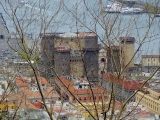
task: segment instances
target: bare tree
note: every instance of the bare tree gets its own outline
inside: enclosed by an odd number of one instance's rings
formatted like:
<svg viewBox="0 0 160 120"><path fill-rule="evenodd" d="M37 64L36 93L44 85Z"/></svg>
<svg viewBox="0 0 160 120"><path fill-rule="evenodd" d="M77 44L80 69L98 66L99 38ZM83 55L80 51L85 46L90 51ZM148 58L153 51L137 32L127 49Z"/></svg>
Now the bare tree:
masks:
<svg viewBox="0 0 160 120"><path fill-rule="evenodd" d="M36 2L32 1L19 1L5 0L0 2L2 8L12 26L14 33L12 36L8 35L8 38L4 41L17 56L17 61L14 60L5 62L10 65L6 68L11 68L10 76L11 74L13 80L8 80L8 86L3 96L6 97L8 91L14 90L18 90L16 85L14 79L18 77L25 81L23 77L25 75L34 77L36 82L41 99L44 106L44 110L48 113L50 119L54 119L52 115L53 110L48 108L45 99L45 95L41 86L40 76L45 76L50 83L56 84L53 90L62 89L71 97L59 93L61 100L71 102L70 98L73 99L82 106L85 111L89 114L92 119L123 119L134 111L132 111L126 115L124 115L126 105L131 101L135 99L135 95L144 88L145 84L148 83L159 69L159 66L154 70L150 76L146 79L133 91L126 92L126 89L130 90L135 83L126 81L127 79L131 79L132 75L142 72L140 68L134 66L135 61L141 64L140 53L143 49L144 53L154 54L158 46L152 46L151 44L157 43L159 36L159 30L155 31L159 20L156 19L156 15L159 11L157 6L159 2L158 1L155 5L151 3L145 3L139 7L143 7L138 15L134 11L136 6L141 4L127 3L120 1L115 1L111 2L99 0L100 1L88 1L84 0L76 1L63 1L37 0ZM88 102L81 100L81 95L74 93L71 89L73 83L70 81L69 83L65 83L62 76L66 76L66 78L70 78L77 80L75 76L81 77L87 82L88 88L86 95L91 100ZM128 8L127 14L122 10L128 5L134 5L133 8ZM16 47L12 44L13 37L14 35ZM119 113L115 112L118 105L119 107ZM104 55L101 55L99 49L102 49ZM1 73L5 75L9 71L5 69L5 72ZM24 62L27 66L21 67ZM143 99L144 95L140 98ZM99 93L96 91L102 91ZM102 57L101 59L97 57ZM98 101L97 96L99 96Z"/></svg>

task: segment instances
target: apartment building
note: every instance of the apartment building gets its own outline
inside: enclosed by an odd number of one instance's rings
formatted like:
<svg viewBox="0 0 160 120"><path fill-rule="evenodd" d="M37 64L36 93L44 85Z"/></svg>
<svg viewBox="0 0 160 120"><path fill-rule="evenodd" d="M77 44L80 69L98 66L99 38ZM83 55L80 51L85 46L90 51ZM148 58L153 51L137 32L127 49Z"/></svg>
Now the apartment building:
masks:
<svg viewBox="0 0 160 120"><path fill-rule="evenodd" d="M9 50L9 45L8 47L7 42L9 38L10 37L8 28L7 27L6 22L1 12L0 15L0 58L1 60L3 55L4 57L5 52Z"/></svg>
<svg viewBox="0 0 160 120"><path fill-rule="evenodd" d="M160 64L160 55L142 55L142 70L145 72L154 72L156 69Z"/></svg>
<svg viewBox="0 0 160 120"><path fill-rule="evenodd" d="M112 92L112 88L111 87L113 82L114 84L114 89L119 89L117 90L116 99L121 102L122 102L131 96L144 82L144 80L132 80L121 78L117 79L119 78L115 75L109 73L105 73L104 75L103 73L103 84L102 84L105 89L109 92L111 93ZM127 102L135 101L135 96L134 96ZM146 83L145 86L148 86L148 83Z"/></svg>
<svg viewBox="0 0 160 120"><path fill-rule="evenodd" d="M60 77L55 79L55 90L61 95L63 99L72 103L78 103L77 99L81 102L87 102L85 103L93 102L93 98L96 102L101 102L103 98L104 101L108 100L109 96L106 90L101 87L97 86L92 83L91 84L91 89L90 86L88 82L88 81L83 78L81 78L73 76L62 76ZM92 94L91 90L92 87L93 94ZM92 95L94 94L94 96Z"/></svg>
<svg viewBox="0 0 160 120"><path fill-rule="evenodd" d="M138 92L137 93L135 97L136 98L136 102L139 103L145 107L151 112L155 114L159 114L160 116L160 90L156 89L158 90L148 89L144 89L146 90L142 90Z"/></svg>
<svg viewBox="0 0 160 120"><path fill-rule="evenodd" d="M43 103L41 94L40 94L38 85L35 78L33 77L28 77L23 76L19 77L16 77L15 80L15 86L16 86L14 90L15 90L15 92L24 95L26 99L32 103L36 103L38 102ZM39 84L43 93L43 96L46 102L50 103L54 101L54 102L59 99L59 96L56 91L53 90L53 87L50 86L47 80L43 77L38 77Z"/></svg>
<svg viewBox="0 0 160 120"><path fill-rule="evenodd" d="M160 64L160 55L142 55L142 66L159 66Z"/></svg>

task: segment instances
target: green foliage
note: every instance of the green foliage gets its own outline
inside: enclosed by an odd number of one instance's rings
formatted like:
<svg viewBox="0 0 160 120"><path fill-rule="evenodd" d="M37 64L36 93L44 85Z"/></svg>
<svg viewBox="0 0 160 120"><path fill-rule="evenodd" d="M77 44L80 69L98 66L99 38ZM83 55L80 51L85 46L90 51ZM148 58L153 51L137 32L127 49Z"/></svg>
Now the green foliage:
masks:
<svg viewBox="0 0 160 120"><path fill-rule="evenodd" d="M150 4L147 5L149 9L150 8L155 8L155 5L154 5L150 3Z"/></svg>
<svg viewBox="0 0 160 120"><path fill-rule="evenodd" d="M23 54L24 58L27 58L29 56L27 55L29 54L25 53Z"/></svg>
<svg viewBox="0 0 160 120"><path fill-rule="evenodd" d="M19 55L22 55L23 53L22 49L21 51L20 49L18 52Z"/></svg>

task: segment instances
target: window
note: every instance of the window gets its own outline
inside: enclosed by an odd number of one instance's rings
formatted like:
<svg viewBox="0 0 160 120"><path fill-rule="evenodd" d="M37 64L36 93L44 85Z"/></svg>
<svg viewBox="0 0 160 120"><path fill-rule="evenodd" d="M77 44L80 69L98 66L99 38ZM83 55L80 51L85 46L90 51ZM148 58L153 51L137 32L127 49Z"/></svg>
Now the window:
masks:
<svg viewBox="0 0 160 120"><path fill-rule="evenodd" d="M81 101L81 97L79 97L80 102Z"/></svg>
<svg viewBox="0 0 160 120"><path fill-rule="evenodd" d="M14 109L14 106L12 106L11 109Z"/></svg>
<svg viewBox="0 0 160 120"><path fill-rule="evenodd" d="M5 37L2 35L0 35L0 39L3 39Z"/></svg>
<svg viewBox="0 0 160 120"><path fill-rule="evenodd" d="M86 100L86 97L84 97L84 100Z"/></svg>
<svg viewBox="0 0 160 120"><path fill-rule="evenodd" d="M101 58L101 62L105 62L106 60L103 58Z"/></svg>
<svg viewBox="0 0 160 120"><path fill-rule="evenodd" d="M79 89L83 88L82 87L82 85L79 85Z"/></svg>

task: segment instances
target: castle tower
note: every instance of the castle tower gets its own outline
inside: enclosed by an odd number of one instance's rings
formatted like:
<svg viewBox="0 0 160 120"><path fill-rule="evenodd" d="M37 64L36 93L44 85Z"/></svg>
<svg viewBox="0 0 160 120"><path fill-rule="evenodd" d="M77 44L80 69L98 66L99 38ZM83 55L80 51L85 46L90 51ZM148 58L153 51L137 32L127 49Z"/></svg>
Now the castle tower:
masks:
<svg viewBox="0 0 160 120"><path fill-rule="evenodd" d="M134 54L134 48L135 38L133 37L120 37L120 41L121 45L120 48L121 46L121 58L122 64L121 62L122 66L123 67L124 67L128 64L127 68L130 67L134 67L134 57L132 60L132 58Z"/></svg>
<svg viewBox="0 0 160 120"><path fill-rule="evenodd" d="M84 70L84 65L82 59L81 54L84 54L82 53L78 50L71 50L70 57L70 74L75 76L80 77L84 76L83 72Z"/></svg>
<svg viewBox="0 0 160 120"><path fill-rule="evenodd" d="M96 34L91 32L80 32L78 33L47 33L43 35L41 43L42 57L43 60L46 64L48 56L47 58L45 55L47 54L50 58L51 61L54 68L57 72L59 76L70 75L72 75L80 77L87 77L90 81L95 82L97 82L98 78L98 50L99 52L98 45L98 38ZM48 64L47 71L50 67L50 64Z"/></svg>

